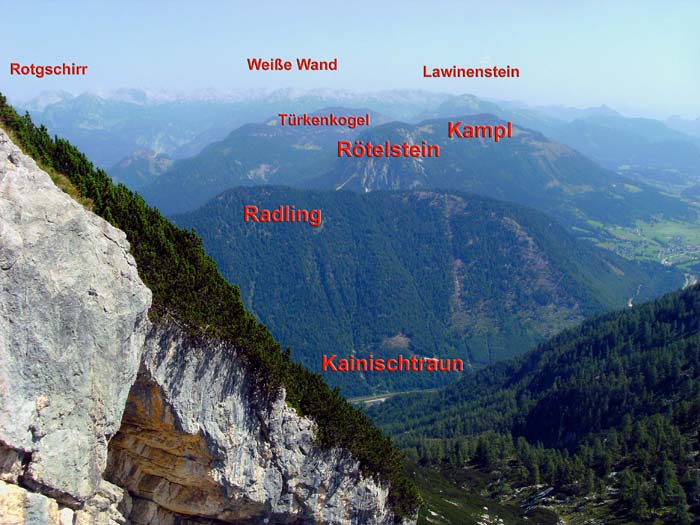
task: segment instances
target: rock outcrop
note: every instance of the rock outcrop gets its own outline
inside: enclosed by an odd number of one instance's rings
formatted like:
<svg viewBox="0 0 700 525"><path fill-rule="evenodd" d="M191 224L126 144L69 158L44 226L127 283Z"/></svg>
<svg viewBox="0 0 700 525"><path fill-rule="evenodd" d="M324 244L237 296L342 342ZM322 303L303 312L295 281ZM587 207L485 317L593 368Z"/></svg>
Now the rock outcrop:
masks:
<svg viewBox="0 0 700 525"><path fill-rule="evenodd" d="M53 506L37 496L41 493L63 508L99 513L108 508L107 499L121 500L121 491L108 485L101 477L107 462L107 443L120 427L123 408L137 373L149 324L147 314L152 294L140 280L125 234L88 211L55 186L49 176L15 146L4 132L0 132L0 455L2 481L20 485L37 495L20 495L15 488L4 490L1 502L8 498L24 506L30 516L44 511L52 516Z"/></svg>
<svg viewBox="0 0 700 525"><path fill-rule="evenodd" d="M345 450L320 448L315 442L315 424L286 405L283 392L270 406L256 397L253 381L234 348L213 340L191 337L172 320L149 321L151 293L140 279L124 233L82 207L54 185L49 177L0 130L0 524L104 524L267 523L390 524L395 520L387 501L387 488L362 474L358 463Z"/></svg>
<svg viewBox="0 0 700 525"><path fill-rule="evenodd" d="M188 337L173 322L154 327L148 336L141 369L128 400L122 428L110 444L110 461L107 472L110 481L127 489L133 498L132 520L134 524L162 523L192 515L213 520L204 523L391 523L394 517L386 505L387 490L360 475L358 464L344 450L321 450L314 443L314 424L307 418L302 418L279 397L269 409L256 396L248 375L231 349L211 341ZM150 516L160 516L155 522Z"/></svg>

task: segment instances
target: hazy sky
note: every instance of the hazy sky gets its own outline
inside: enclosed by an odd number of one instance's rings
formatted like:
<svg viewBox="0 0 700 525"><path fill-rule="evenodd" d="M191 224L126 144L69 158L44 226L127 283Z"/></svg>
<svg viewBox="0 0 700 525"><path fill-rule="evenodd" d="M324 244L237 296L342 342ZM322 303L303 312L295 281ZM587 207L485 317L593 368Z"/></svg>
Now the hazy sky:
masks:
<svg viewBox="0 0 700 525"><path fill-rule="evenodd" d="M222 90L265 87L342 88L364 91L398 88L413 88L475 94L482 97L581 106L607 104L626 113L661 117L676 113L689 117L700 117L700 1L691 1L450 1L354 2L312 1L130 2L0 1L2 20L0 58L5 72L0 77L0 89L14 99L25 99L45 90L64 89L73 93L131 87L186 90L211 87ZM339 72L250 72L245 58L263 57L339 59ZM431 79L422 77L422 68L454 66L509 65L521 68L520 79ZM34 78L10 76L9 62L52 64L66 61L89 65L87 77Z"/></svg>

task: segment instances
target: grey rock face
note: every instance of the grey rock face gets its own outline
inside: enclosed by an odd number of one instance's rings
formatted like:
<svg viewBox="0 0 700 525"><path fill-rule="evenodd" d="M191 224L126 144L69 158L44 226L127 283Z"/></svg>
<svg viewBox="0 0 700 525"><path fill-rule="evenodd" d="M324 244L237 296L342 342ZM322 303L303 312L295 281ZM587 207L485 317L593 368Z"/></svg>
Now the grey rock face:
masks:
<svg viewBox="0 0 700 525"><path fill-rule="evenodd" d="M147 316L152 295L140 279L124 233L82 207L63 192L0 131L0 517L0 524L95 524L248 523L393 524L386 488L361 474L358 463L344 450L323 450L314 443L315 425L285 404L284 393L269 406L255 397L251 378L234 350L214 341L187 336L172 320L152 325Z"/></svg>
<svg viewBox="0 0 700 525"><path fill-rule="evenodd" d="M107 458L107 441L119 428L124 405L137 371L148 323L147 314L152 295L140 279L124 233L88 211L55 186L48 175L26 156L0 130L0 442L14 459L8 459L17 471L17 461L24 461L23 482L69 505L77 506L98 492Z"/></svg>
<svg viewBox="0 0 700 525"><path fill-rule="evenodd" d="M110 445L109 481L128 489L133 496L147 500L150 505L141 505L136 523L157 523L147 518L157 512L198 516L231 523L270 523L393 524L393 516L386 503L387 489L360 474L358 463L344 450L321 450L314 442L314 423L287 406L282 395L267 408L253 394L253 386L235 351L215 342L188 337L172 322L154 328L148 336L139 377L128 402L122 429ZM183 501L197 502L188 507Z"/></svg>

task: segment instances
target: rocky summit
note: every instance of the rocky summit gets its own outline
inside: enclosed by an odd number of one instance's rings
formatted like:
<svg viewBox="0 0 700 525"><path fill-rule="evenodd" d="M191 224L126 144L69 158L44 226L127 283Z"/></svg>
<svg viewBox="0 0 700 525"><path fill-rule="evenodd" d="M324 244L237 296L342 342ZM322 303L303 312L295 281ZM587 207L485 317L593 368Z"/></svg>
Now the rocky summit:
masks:
<svg viewBox="0 0 700 525"><path fill-rule="evenodd" d="M58 189L44 172L0 130L0 511L1 524L116 524L261 523L388 524L396 521L388 501L388 488L362 473L358 462L345 449L318 446L315 423L287 405L284 391L269 405L255 396L254 379L235 347L212 339L190 335L172 318L149 319L151 293L140 278L125 235Z"/></svg>

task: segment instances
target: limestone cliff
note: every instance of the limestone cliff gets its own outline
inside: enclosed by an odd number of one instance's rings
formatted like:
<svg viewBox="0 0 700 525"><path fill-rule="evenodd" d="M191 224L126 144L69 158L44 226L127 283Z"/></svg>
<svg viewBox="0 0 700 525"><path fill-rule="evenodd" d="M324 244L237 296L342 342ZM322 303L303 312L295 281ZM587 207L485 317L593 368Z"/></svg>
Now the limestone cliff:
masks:
<svg viewBox="0 0 700 525"><path fill-rule="evenodd" d="M315 442L315 424L286 405L283 392L270 406L256 398L252 380L235 349L214 340L189 336L173 319L152 323L147 316L152 295L139 277L125 234L71 200L0 130L0 524L99 524L270 523L389 524L395 520L387 501L387 488L362 475L358 463L345 450L319 448Z"/></svg>

